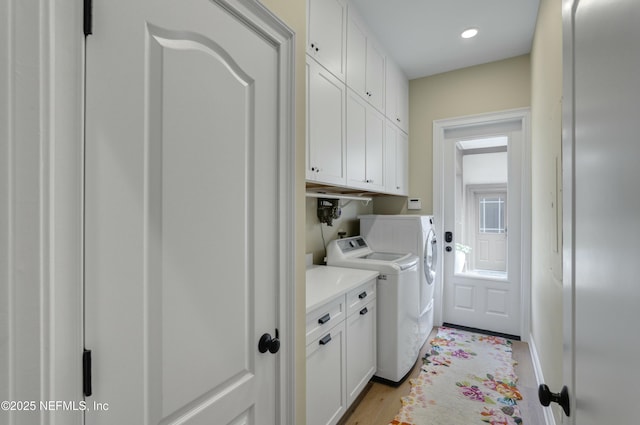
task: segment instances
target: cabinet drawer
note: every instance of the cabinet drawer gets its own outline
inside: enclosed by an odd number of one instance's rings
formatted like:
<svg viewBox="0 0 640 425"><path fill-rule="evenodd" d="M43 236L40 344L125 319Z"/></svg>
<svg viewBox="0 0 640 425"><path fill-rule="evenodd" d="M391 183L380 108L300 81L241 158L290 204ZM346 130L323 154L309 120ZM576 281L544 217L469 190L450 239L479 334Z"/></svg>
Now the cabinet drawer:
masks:
<svg viewBox="0 0 640 425"><path fill-rule="evenodd" d="M353 313L361 309L372 300L376 298L376 279L372 279L372 280L347 293L346 299L347 305L347 316L349 316Z"/></svg>
<svg viewBox="0 0 640 425"><path fill-rule="evenodd" d="M307 314L306 319L306 345L317 338L340 322L344 320L345 316L345 297L341 296L335 300L321 306Z"/></svg>

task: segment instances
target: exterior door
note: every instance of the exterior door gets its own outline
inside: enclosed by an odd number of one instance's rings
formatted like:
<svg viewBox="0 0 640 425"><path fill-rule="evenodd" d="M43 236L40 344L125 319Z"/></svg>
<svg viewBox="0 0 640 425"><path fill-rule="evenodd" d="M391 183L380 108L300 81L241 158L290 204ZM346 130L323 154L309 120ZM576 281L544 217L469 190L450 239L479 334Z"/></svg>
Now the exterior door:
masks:
<svg viewBox="0 0 640 425"><path fill-rule="evenodd" d="M93 351L93 394L86 402L108 403L108 410L86 412L86 424L277 424L289 422L281 410L280 352L259 353L258 341L265 332L275 337L283 321L278 306L290 259L285 253L290 215L287 206L287 162L285 102L288 96L278 88L290 85L291 77L285 80L285 50L278 44L274 20L260 20L267 15L256 3L195 0L143 0L134 2L110 0L93 3L94 33L87 38L86 69L85 346Z"/></svg>
<svg viewBox="0 0 640 425"><path fill-rule="evenodd" d="M454 132L442 142L443 164L442 168L444 249L443 292L443 322L519 336L521 332L521 233L522 152L523 136L519 123L506 124L503 131L491 123L476 126L476 134L461 135ZM491 192L476 191L478 187L501 186L506 185L508 195ZM506 233L506 222L511 230ZM452 235L449 241L446 232ZM496 252L502 248L502 255ZM492 133L487 135L487 127Z"/></svg>
<svg viewBox="0 0 640 425"><path fill-rule="evenodd" d="M640 81L637 73L640 68L640 29L637 24L640 17L640 2L633 0L611 2L606 0L567 0L563 3L565 44L563 59L565 72L564 85L563 189L564 263L564 384L568 386L571 402L571 415L564 423L587 425L604 424L614 418L616 423L636 423L638 415L636 392L640 376L637 360L640 352L638 336L640 288L636 266L640 257L640 185L638 126L638 111L640 107ZM560 392L560 388L550 388L554 392Z"/></svg>

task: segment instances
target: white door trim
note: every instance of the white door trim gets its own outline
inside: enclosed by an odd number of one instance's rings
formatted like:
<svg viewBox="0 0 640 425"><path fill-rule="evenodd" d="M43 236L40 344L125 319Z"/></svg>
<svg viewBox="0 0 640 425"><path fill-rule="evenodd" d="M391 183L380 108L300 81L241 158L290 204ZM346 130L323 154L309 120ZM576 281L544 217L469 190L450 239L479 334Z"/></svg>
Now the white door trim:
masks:
<svg viewBox="0 0 640 425"><path fill-rule="evenodd" d="M1 335L9 341L0 353L0 400L58 400L71 402L81 400L82 308L82 115L82 71L83 67L82 2L25 2L18 0L1 0L0 19L3 42L0 51L0 195L0 217L0 311ZM78 425L82 423L82 413L62 410L34 412L33 422ZM18 420L20 412L0 412L0 417L12 424Z"/></svg>
<svg viewBox="0 0 640 425"><path fill-rule="evenodd" d="M261 19L261 28L265 31L270 30L272 36L279 46L280 74L279 94L280 100L279 127L281 131L279 145L280 181L283 182L279 201L281 213L279 223L280 253L280 275L286 280L279 285L279 321L284 339L281 346L278 372L280 376L280 401L279 414L282 425L295 425L295 358L295 255L296 251L295 240L295 89L295 33L257 0L232 0L235 4L248 3L256 17Z"/></svg>
<svg viewBox="0 0 640 425"><path fill-rule="evenodd" d="M530 108L519 108L509 110L438 120L433 121L433 186L434 220L438 231L443 232L442 227L444 212L443 149L446 130L457 129L483 124L506 122L519 120L521 124L523 137L523 144L521 160L522 168L521 199L521 239L522 243L521 252L522 259L521 270L521 309L520 332L521 337L524 341L528 340L530 333L531 266L531 149ZM434 321L436 325L441 325L443 321L443 260L438 264L435 300ZM438 249L439 258L444 258L444 244L439 244ZM442 241L442 235L438 235Z"/></svg>
<svg viewBox="0 0 640 425"><path fill-rule="evenodd" d="M280 376L279 401L278 415L283 425L295 425L295 419L295 279L295 105L295 33L282 21L257 0L214 0L234 13L241 19L247 20L267 36L271 42L278 46L280 75L279 86L279 124L280 134L278 158L280 175L278 180L283 182L279 198L280 211L284 211L279 220L280 276L286 280L280 284L278 313L282 345L279 354L279 363L277 372Z"/></svg>
<svg viewBox="0 0 640 425"><path fill-rule="evenodd" d="M574 272L575 256L574 224L575 220L574 206L575 180L574 174L575 136L574 108L575 104L574 81L574 15L581 0L562 0L563 42L562 50L563 76L562 88L563 92L562 113L562 214L562 253L563 269L562 280L563 290L563 381L570 391L570 412L576 412L575 340L575 276ZM563 418L568 425L576 425L576 415L574 414L567 418Z"/></svg>

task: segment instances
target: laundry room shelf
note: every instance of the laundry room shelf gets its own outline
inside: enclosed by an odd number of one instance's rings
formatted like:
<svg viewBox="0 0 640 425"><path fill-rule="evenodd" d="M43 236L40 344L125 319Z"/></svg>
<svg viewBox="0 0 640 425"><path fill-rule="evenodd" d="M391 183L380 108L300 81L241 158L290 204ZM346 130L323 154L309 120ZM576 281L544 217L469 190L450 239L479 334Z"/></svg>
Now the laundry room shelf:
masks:
<svg viewBox="0 0 640 425"><path fill-rule="evenodd" d="M372 197L366 196L355 195L337 194L333 193L311 192L306 192L306 197L329 199L349 200L349 201L353 200L365 202L367 205L372 199Z"/></svg>

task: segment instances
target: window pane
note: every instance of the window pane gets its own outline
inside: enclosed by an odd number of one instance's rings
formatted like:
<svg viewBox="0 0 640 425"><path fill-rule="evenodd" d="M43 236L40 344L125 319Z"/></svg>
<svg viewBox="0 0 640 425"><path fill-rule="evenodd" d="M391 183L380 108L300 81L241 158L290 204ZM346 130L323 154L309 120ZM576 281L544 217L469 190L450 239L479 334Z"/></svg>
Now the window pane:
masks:
<svg viewBox="0 0 640 425"><path fill-rule="evenodd" d="M504 199L501 197L489 196L491 197L480 197L479 213L479 221L480 219L479 228L481 233L504 233Z"/></svg>

